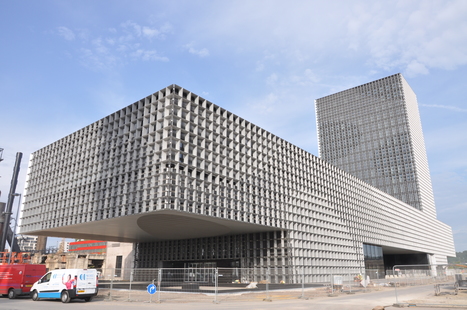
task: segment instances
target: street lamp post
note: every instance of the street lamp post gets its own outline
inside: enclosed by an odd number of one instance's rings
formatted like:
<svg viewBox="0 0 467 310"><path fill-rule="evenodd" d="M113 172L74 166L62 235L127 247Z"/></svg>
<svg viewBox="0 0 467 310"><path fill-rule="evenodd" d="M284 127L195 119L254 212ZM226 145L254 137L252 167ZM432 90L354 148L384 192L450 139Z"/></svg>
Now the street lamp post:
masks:
<svg viewBox="0 0 467 310"><path fill-rule="evenodd" d="M17 210L16 215L17 216L13 219L15 220L15 225L13 226L12 233L11 241L10 246L10 254L8 260L8 264L10 264L13 253L13 247L15 236L16 229L18 224L18 219L20 207L21 200L22 194L18 193L16 193L12 195L16 197L20 196L19 197Z"/></svg>

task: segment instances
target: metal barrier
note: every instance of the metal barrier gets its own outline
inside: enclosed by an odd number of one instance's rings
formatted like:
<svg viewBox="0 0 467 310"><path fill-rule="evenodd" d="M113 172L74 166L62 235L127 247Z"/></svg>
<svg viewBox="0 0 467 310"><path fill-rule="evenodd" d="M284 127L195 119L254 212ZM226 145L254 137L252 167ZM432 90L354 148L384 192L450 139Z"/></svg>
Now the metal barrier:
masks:
<svg viewBox="0 0 467 310"><path fill-rule="evenodd" d="M405 286L435 284L453 281L456 271L447 269L443 272L435 272L424 269L407 269L393 273L389 272L380 278L370 278L370 274L374 275L374 272L361 273L356 270L350 270L346 272L323 274L314 277L323 281L310 281L313 277L305 273L304 268L158 268L146 269L102 269L99 278L99 296L105 300L158 303L179 302L221 302L247 300L252 301L270 301L276 299L295 299L299 298L310 299L320 297L331 297L343 294L352 294L388 288L395 288L395 298L397 303L397 288Z"/></svg>
<svg viewBox="0 0 467 310"><path fill-rule="evenodd" d="M267 301L277 298L313 298L317 296L325 296L331 293L351 292L361 290L361 281L356 280L358 273L354 272L340 275L327 275L322 277L326 281L318 282L306 281L307 276L302 268L171 268L141 269L128 270L118 269L104 269L100 272L99 281L99 295L107 300L116 300L156 302L205 301L218 302L230 300L263 300ZM154 284L156 289L153 294L148 293L149 284Z"/></svg>

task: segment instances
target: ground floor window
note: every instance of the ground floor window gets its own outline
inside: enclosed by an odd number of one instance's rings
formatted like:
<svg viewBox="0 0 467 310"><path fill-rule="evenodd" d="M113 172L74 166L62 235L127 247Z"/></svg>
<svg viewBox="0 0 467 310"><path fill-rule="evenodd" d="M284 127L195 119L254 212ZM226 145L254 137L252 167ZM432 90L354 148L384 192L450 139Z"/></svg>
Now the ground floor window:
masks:
<svg viewBox="0 0 467 310"><path fill-rule="evenodd" d="M122 260L122 256L116 256L115 273L116 277L121 277Z"/></svg>
<svg viewBox="0 0 467 310"><path fill-rule="evenodd" d="M384 266L383 251L382 247L374 245L367 244L363 244L364 257L365 265L366 275L373 279L384 278L385 274Z"/></svg>

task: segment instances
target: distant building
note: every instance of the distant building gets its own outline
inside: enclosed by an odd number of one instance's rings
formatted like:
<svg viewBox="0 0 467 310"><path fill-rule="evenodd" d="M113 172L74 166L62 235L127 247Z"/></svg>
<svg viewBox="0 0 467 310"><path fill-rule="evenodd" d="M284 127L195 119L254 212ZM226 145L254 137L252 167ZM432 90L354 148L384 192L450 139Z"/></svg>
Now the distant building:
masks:
<svg viewBox="0 0 467 310"><path fill-rule="evenodd" d="M78 254L103 254L105 255L107 251L107 242L105 241L91 240L83 240L81 241L69 242L68 245L68 252Z"/></svg>
<svg viewBox="0 0 467 310"><path fill-rule="evenodd" d="M38 237L37 236L17 235L16 234L17 241L21 251L24 252L35 252L37 248L37 241Z"/></svg>
<svg viewBox="0 0 467 310"><path fill-rule="evenodd" d="M36 254L33 262L46 264L48 269L85 268L95 268L106 275L107 279L111 274L114 279L129 279L131 270L133 266L134 260L133 243L128 243L110 242L95 240L83 240L72 242L66 242L63 240L58 248L64 248L63 244L67 244L68 251L59 250L58 252L45 254Z"/></svg>
<svg viewBox="0 0 467 310"><path fill-rule="evenodd" d="M273 282L290 278L298 270L304 273L305 281L324 281L331 274L346 272L361 272L366 268L374 268L381 274L395 264L446 263L446 256L455 255L451 228L433 217L433 212L421 211L368 184L356 177L177 85L171 85L33 153L30 160L21 231L31 234L135 243L134 266L140 268L183 267L237 267L274 268ZM254 270L247 278L254 280L256 275Z"/></svg>
<svg viewBox="0 0 467 310"><path fill-rule="evenodd" d="M69 250L70 242L64 242L63 249L64 252L69 252Z"/></svg>

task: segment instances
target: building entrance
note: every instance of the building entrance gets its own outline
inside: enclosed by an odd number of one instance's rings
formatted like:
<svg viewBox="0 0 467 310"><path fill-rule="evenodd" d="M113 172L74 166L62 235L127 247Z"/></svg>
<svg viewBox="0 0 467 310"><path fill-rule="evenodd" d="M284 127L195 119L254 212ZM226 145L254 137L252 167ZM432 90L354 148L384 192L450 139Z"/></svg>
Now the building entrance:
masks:
<svg viewBox="0 0 467 310"><path fill-rule="evenodd" d="M195 263L185 263L184 270L184 282L196 282L211 283L215 282L215 269L217 264L214 262L199 262Z"/></svg>
<svg viewBox="0 0 467 310"><path fill-rule="evenodd" d="M217 260L219 261L201 262L163 262L163 268L167 270L164 272L163 277L167 277L167 280L173 280L185 282L200 283L215 283L215 273L217 267L218 275L218 279L219 283L231 283L240 278L241 273L239 260Z"/></svg>

